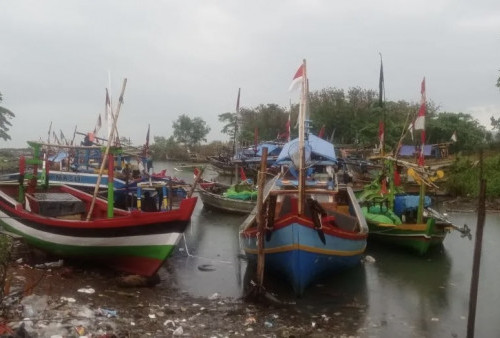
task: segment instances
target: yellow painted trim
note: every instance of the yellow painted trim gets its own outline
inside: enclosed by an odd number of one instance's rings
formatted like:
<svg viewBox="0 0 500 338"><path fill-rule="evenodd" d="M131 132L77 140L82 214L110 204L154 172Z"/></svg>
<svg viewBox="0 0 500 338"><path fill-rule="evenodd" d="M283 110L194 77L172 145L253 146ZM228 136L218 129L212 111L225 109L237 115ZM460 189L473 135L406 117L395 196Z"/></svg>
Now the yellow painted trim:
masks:
<svg viewBox="0 0 500 338"><path fill-rule="evenodd" d="M272 249L264 248L264 253L267 254L277 253L290 251L297 250L314 253L329 255L344 256L352 256L356 255L361 254L365 251L366 245L360 250L356 251L349 251L331 250L321 249L309 246L302 245L296 244L292 244L294 245L289 245L277 247ZM255 249L246 248L245 251L251 254L257 254L259 250Z"/></svg>

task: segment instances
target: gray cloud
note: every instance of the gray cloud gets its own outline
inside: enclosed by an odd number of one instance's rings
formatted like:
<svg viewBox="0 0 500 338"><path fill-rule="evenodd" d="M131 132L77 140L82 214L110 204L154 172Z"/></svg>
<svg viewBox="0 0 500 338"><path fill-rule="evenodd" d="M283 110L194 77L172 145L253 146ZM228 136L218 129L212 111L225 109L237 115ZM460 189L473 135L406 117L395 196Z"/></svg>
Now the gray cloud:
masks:
<svg viewBox="0 0 500 338"><path fill-rule="evenodd" d="M241 106L253 107L261 103L276 103L287 107L291 95L287 90L293 74L303 58L307 59L311 90L332 87L347 89L356 86L376 90L378 85L379 53L383 53L387 100L419 101L420 80L426 76L428 97L446 111L469 113L485 124L500 111L499 92L495 85L499 72L500 4L495 1L437 1L403 2L394 0L337 2L323 0L309 1L188 1L178 2L156 1L22 1L2 0L0 15L0 90L4 98L3 105L17 114L10 132L12 142L2 142L3 146L24 146L27 139L45 138L51 120L55 129L71 135L75 126L82 131L93 130L99 113L104 111L104 93L111 73L111 93L117 97L124 77L128 79L124 105L119 118L120 135L129 137L137 144L144 142L148 123L153 136L171 136L171 124L182 113L203 118L212 129L208 140L225 139L216 115L234 110L237 88L242 87Z"/></svg>

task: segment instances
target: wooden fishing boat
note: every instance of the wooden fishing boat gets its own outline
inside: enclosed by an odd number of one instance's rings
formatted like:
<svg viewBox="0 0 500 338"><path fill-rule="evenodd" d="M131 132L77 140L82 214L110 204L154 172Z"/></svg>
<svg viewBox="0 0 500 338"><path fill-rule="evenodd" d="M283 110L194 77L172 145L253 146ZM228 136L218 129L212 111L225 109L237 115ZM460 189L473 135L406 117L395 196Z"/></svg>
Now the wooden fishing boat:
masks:
<svg viewBox="0 0 500 338"><path fill-rule="evenodd" d="M434 185L433 178L439 176L409 163L387 156L385 162L385 168L375 180L358 193L358 200L361 206L369 228L369 239L374 240L407 249L421 255L426 254L431 248L441 246L448 233L453 230L458 230L465 236L470 237L470 231L465 225L462 229L454 225L446 216L433 208L433 202L430 196L406 193L399 179L400 175L399 170L406 167L414 178L422 185L421 190L425 191L425 187Z"/></svg>
<svg viewBox="0 0 500 338"><path fill-rule="evenodd" d="M188 224L197 201L196 197L182 199L179 204L170 208L165 207L155 212L142 211L142 205L147 203L144 196L139 197L136 208L129 210L113 208L113 203L91 195L80 190L64 185L32 185L38 178L32 177L27 187L22 184L0 183L0 222L6 230L22 236L27 243L48 253L62 257L89 260L102 263L122 272L147 276L153 275L174 250Z"/></svg>
<svg viewBox="0 0 500 338"><path fill-rule="evenodd" d="M198 193L205 207L216 209L223 212L246 214L250 213L256 205L257 193L253 184L246 184L244 185L240 184L231 186L216 182L203 182L199 184Z"/></svg>
<svg viewBox="0 0 500 338"><path fill-rule="evenodd" d="M291 141L284 146L276 162L282 167L282 173L267 184L263 192L263 205L258 205L241 225L240 232L240 245L250 260L257 260L261 252L264 257L265 271L279 275L289 282L297 295L302 295L305 289L313 282L322 277L359 264L367 243L368 229L360 207L351 188L345 185L341 190L332 167L337 163L333 144L308 133L305 115L307 92L305 88L305 61L301 67L303 74L303 84L302 101L299 117L299 138Z"/></svg>
<svg viewBox="0 0 500 338"><path fill-rule="evenodd" d="M378 240L397 246L409 249L421 255L426 254L432 247L441 246L447 234L453 229L459 230L463 236L470 237L470 229L465 225L461 228L455 226L442 214L431 208L432 202L430 197L426 195L426 189L430 187L437 188L434 181L443 177L443 171L432 171L424 166L425 158L425 150L429 148L425 143L425 120L426 110L425 77L421 85L421 103L417 115L409 128L406 128L399 143L401 146L405 133L409 130L420 130L420 149L416 155L418 155L418 164L407 162L384 154L383 136L384 132L384 123L380 123L379 132L382 152L380 157L383 161L382 169L378 177L370 184L365 186L358 196L363 212L368 224L370 239ZM418 194L409 194L402 188L401 179L403 167L418 186ZM379 96L382 107L382 91ZM380 89L383 89L382 75Z"/></svg>

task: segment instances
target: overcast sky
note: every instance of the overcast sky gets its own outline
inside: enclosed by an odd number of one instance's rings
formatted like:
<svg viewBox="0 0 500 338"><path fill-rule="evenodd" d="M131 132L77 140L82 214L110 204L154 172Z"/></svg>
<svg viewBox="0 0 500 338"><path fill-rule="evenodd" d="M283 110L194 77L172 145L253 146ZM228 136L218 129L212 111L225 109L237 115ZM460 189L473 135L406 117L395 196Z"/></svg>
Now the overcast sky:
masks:
<svg viewBox="0 0 500 338"><path fill-rule="evenodd" d="M128 136L136 146L144 143L148 127L151 123L151 137L172 135L172 123L182 114L201 118L212 128L207 140L227 140L228 136L220 134L219 114L235 111L237 92L241 87L241 107L254 107L261 104L275 103L284 107L298 100L298 93L288 93L288 87L303 58L307 60L311 91L330 87L346 89L353 87L378 90L380 54L383 54L386 100L420 102L420 81L426 76L427 98L440 106L441 111L469 113L489 128L489 116L500 117L500 92L495 85L500 69L500 0L455 1L441 0L402 1L398 0L358 0L346 1L314 0L276 1L264 0L242 1L144 1L0 0L0 91L3 95L2 106L15 113L9 133L13 139L8 142L0 141L0 147L24 147L27 140L46 139L50 123L57 134L62 130L66 137L72 136L75 127L82 132L93 131L99 114L104 112L105 92L110 74L111 82L110 91L116 103L124 77L128 81L118 122L119 136Z"/></svg>

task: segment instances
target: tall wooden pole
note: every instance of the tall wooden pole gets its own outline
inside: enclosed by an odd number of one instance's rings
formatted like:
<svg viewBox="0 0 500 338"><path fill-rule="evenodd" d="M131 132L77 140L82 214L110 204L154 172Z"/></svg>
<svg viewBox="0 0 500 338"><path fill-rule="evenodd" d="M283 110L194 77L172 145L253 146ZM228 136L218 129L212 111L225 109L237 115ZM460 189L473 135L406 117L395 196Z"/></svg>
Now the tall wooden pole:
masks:
<svg viewBox="0 0 500 338"><path fill-rule="evenodd" d="M303 73L302 86L301 99L299 113L299 157L299 169L298 192L298 214L301 215L304 213L305 203L305 198L304 194L306 177L305 172L305 118L307 106L307 80L306 61L304 58L303 63Z"/></svg>
<svg viewBox="0 0 500 338"><path fill-rule="evenodd" d="M257 234L258 256L257 257L257 284L261 290L263 286L264 274L265 257L264 248L264 243L265 221L265 216L263 208L264 200L264 189L266 178L267 162L268 150L267 146L262 148L262 153L260 170L258 176L258 187L257 206L258 214L257 221L257 225L258 229Z"/></svg>
<svg viewBox="0 0 500 338"><path fill-rule="evenodd" d="M467 338L473 338L474 336L475 322L477 299L480 268L480 263L482 248L482 242L486 211L485 210L486 180L482 178L482 150L480 156L480 188L478 210L478 216L474 250L473 263L469 300L469 307L467 331Z"/></svg>
<svg viewBox="0 0 500 338"><path fill-rule="evenodd" d="M121 94L120 94L118 106L115 114L112 114L113 118L113 125L109 136L108 141L99 172L96 184L94 191L93 197L86 220L90 220L95 204L95 199L96 199L100 184L103 171L107 161L107 156L111 147L111 143L114 138L114 133L116 129L116 126L121 106L123 103L123 97L126 87L127 79L125 78L123 82Z"/></svg>

